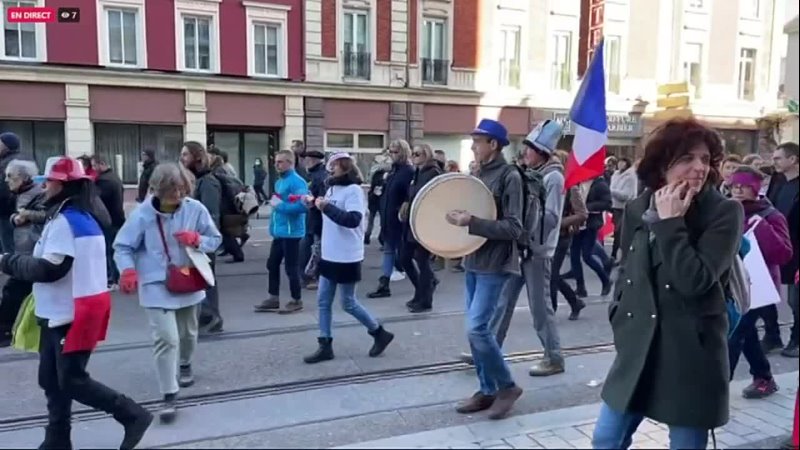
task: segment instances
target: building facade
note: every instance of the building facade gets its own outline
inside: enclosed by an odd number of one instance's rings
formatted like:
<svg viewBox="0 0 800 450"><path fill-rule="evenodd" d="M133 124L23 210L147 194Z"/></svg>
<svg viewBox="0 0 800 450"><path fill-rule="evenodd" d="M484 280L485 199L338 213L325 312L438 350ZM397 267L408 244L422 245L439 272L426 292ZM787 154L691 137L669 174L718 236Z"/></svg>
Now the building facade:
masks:
<svg viewBox="0 0 800 450"><path fill-rule="evenodd" d="M550 118L566 125L561 147L569 149L573 131L567 115L594 45L604 36L610 151L633 156L644 134L658 124L653 118L658 84L686 80L691 86L693 112L722 131L728 150L746 154L757 150L756 118L778 107L788 40L783 32L789 0L0 0L5 8L15 6L80 7L80 23L22 24L5 23L0 49L0 129L16 131L42 164L49 155L98 153L120 161L125 182L135 181L139 150L154 147L162 160L175 160L184 139L212 143L229 153L233 165L250 181L252 163L301 138L312 149L353 151L363 169L395 138L429 142L465 167L472 158L468 133L482 116L503 120L512 135L511 154L520 148L522 139L537 121Z"/></svg>

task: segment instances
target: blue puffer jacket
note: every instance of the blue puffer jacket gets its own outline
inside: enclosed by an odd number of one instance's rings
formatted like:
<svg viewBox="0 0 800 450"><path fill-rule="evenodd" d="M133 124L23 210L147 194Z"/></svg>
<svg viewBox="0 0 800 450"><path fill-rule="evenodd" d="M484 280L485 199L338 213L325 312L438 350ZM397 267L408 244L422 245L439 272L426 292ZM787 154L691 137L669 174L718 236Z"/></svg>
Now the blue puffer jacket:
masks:
<svg viewBox="0 0 800 450"><path fill-rule="evenodd" d="M292 169L280 175L279 179L275 182L275 194L279 196L282 202L273 208L270 223L270 232L273 238L301 238L305 236L306 232L306 219L307 209L302 199L297 199L294 201L290 201L290 196L298 195L303 196L308 195L308 187L306 181L302 178Z"/></svg>

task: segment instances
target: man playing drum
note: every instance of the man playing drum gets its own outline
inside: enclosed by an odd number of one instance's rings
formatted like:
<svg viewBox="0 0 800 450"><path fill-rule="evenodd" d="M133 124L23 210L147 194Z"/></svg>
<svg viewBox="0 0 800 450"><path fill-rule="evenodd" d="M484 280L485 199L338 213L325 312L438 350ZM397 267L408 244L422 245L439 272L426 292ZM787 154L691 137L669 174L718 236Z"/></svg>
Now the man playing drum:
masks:
<svg viewBox="0 0 800 450"><path fill-rule="evenodd" d="M462 210L450 210L446 216L447 222L455 226L468 227L469 234L483 237L488 240L477 250L464 258L466 290L466 312L467 334L481 389L471 397L458 405L456 411L463 414L469 414L489 409L489 419L500 419L507 416L516 400L522 395L522 389L515 384L494 335L489 328L489 322L493 315L503 287L511 274L520 275L519 257L516 243L522 232L522 181L518 171L507 171L507 163L502 154L502 149L509 144L506 127L494 120L484 119L472 133L472 147L478 167L478 176L497 200L498 219L494 220L482 219Z"/></svg>

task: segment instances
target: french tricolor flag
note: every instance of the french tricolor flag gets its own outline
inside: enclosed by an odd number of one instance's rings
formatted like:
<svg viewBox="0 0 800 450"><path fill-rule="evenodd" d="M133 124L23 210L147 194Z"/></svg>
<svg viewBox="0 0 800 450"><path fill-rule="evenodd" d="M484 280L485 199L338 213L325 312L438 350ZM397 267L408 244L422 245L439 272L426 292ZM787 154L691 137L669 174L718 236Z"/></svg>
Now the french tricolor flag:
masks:
<svg viewBox="0 0 800 450"><path fill-rule="evenodd" d="M102 230L94 218L86 212L68 208L61 211L69 224L75 240L75 261L82 262L72 266L72 284L74 303L74 319L66 337L63 349L64 353L94 350L98 343L105 340L110 319L111 297L107 284L106 245Z"/></svg>
<svg viewBox="0 0 800 450"><path fill-rule="evenodd" d="M574 128L574 140L567 164L565 179L565 190L570 187L595 178L603 174L606 154L607 132L607 124L603 49L604 44L602 39L596 48L592 59L582 81L577 95L570 111L570 119Z"/></svg>

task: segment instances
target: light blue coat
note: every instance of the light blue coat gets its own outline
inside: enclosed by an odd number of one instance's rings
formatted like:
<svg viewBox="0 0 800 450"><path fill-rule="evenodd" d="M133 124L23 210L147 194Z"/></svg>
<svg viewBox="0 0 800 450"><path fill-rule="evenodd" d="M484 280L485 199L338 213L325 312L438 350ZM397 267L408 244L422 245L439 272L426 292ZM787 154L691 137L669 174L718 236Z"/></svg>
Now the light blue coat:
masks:
<svg viewBox="0 0 800 450"><path fill-rule="evenodd" d="M168 261L159 231L157 216L161 217L165 238L172 264L182 267L192 265L185 251L173 235L180 231L195 231L201 235L199 250L205 253L214 253L221 243L222 238L208 211L202 203L190 198L185 198L174 213L168 214L158 212L153 205L153 197L149 196L136 207L118 233L114 242L114 260L121 274L125 269L135 269L138 273L140 305L147 308L177 309L197 304L205 298L204 291L188 294L174 294L167 291L165 285Z"/></svg>
<svg viewBox="0 0 800 450"><path fill-rule="evenodd" d="M275 192L283 201L274 208L270 220L270 229L271 235L275 238L301 238L305 236L306 232L306 219L307 209L303 201L299 200L292 201L288 200L291 195L299 195L304 196L309 194L307 182L293 170L288 170L279 176L275 184Z"/></svg>

